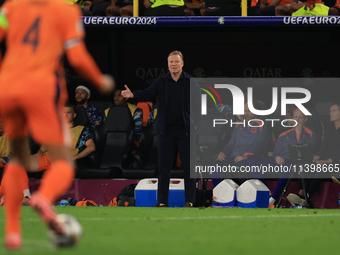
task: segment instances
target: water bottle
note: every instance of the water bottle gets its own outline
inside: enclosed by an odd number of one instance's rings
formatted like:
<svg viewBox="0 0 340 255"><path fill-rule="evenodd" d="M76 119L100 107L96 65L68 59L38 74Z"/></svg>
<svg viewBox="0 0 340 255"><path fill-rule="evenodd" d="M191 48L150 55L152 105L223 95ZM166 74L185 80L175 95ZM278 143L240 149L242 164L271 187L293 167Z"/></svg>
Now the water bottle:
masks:
<svg viewBox="0 0 340 255"><path fill-rule="evenodd" d="M338 193L338 206L340 209L340 193Z"/></svg>

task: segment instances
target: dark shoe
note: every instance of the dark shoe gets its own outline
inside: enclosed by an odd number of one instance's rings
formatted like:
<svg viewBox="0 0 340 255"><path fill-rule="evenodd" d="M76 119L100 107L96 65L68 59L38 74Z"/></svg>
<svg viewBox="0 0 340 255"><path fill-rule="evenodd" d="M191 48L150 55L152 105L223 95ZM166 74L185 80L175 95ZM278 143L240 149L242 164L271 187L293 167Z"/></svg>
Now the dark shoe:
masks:
<svg viewBox="0 0 340 255"><path fill-rule="evenodd" d="M193 207L193 203L188 202L187 201L183 207L184 208L189 208Z"/></svg>
<svg viewBox="0 0 340 255"><path fill-rule="evenodd" d="M166 204L164 204L162 203L164 205L160 205L161 203L158 203L154 206L152 207L170 207Z"/></svg>

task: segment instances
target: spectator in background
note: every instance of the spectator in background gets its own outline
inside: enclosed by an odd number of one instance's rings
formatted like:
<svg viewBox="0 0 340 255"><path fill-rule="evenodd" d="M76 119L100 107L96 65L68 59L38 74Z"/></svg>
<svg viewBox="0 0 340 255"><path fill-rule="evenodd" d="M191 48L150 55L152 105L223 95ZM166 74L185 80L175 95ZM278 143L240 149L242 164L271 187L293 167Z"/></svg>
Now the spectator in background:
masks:
<svg viewBox="0 0 340 255"><path fill-rule="evenodd" d="M206 14L206 16L240 16L241 14L241 6L240 1L236 0L205 0Z"/></svg>
<svg viewBox="0 0 340 255"><path fill-rule="evenodd" d="M85 16L93 16L93 14L90 10L91 6L92 6L92 2L90 1L83 1L83 3L84 4L80 5L82 10L82 15Z"/></svg>
<svg viewBox="0 0 340 255"><path fill-rule="evenodd" d="M118 90L115 90L113 99L116 106L124 106L129 108L131 112L131 114L134 120L135 125L134 140L135 145L138 146L138 145L140 141L142 129L143 119L143 110L134 105L127 102L127 99L122 96L121 94L122 90L120 89L116 89ZM107 117L109 112L110 108L109 108L105 110L105 118Z"/></svg>
<svg viewBox="0 0 340 255"><path fill-rule="evenodd" d="M185 14L185 5L183 0L144 0L144 5L146 9L144 13L145 16L184 16Z"/></svg>
<svg viewBox="0 0 340 255"><path fill-rule="evenodd" d="M82 85L81 85L76 88L75 93L75 97L77 104L78 105L83 106L86 110L89 119L91 124L91 132L93 133L94 130L102 123L103 119L102 114L99 108L97 108L92 104L88 101L91 95L91 94L90 90L86 87Z"/></svg>
<svg viewBox="0 0 340 255"><path fill-rule="evenodd" d="M322 4L322 0L307 0L307 5L303 7L302 7L293 13L292 12L292 16L323 16L334 15L333 13L327 5Z"/></svg>
<svg viewBox="0 0 340 255"><path fill-rule="evenodd" d="M133 0L110 0L112 1L106 0L93 0L92 7L91 11L92 11L95 16L133 16ZM143 15L145 11L145 8L143 4L143 0L139 0L139 16Z"/></svg>
<svg viewBox="0 0 340 255"><path fill-rule="evenodd" d="M115 6L115 4L117 0L92 0L92 3L90 9L94 16L106 16L106 10L110 5L111 7Z"/></svg>
<svg viewBox="0 0 340 255"><path fill-rule="evenodd" d="M203 0L184 0L185 5L186 7L185 12L186 16L205 16L206 11L205 9L205 5Z"/></svg>
<svg viewBox="0 0 340 255"><path fill-rule="evenodd" d="M269 164L274 165L287 165L291 164L289 150L289 145L298 143L303 144L309 144L313 149L315 146L317 141L317 137L316 133L307 128L305 124L308 118L304 115L300 109L296 108L293 112L293 118L297 123L297 125L291 129L281 134L278 139L272 156L273 159L269 159ZM290 175L289 171L288 173L282 172L279 180L276 186L271 198L269 200L269 205L273 205L279 198L281 194L283 189L287 182ZM248 161L249 165L260 165L253 162L255 161ZM260 159L263 163L265 159Z"/></svg>
<svg viewBox="0 0 340 255"><path fill-rule="evenodd" d="M334 6L329 9L334 13L334 15L339 16L340 14L340 0L336 0L336 2Z"/></svg>
<svg viewBox="0 0 340 255"><path fill-rule="evenodd" d="M336 102L331 104L330 111L330 120L332 123L326 128L325 133L325 137L320 150L318 154L314 156L313 162L316 164L334 164L340 164L340 102ZM307 204L305 200L305 194L302 188L301 183L298 184L300 189L298 194L289 194L287 198L292 204L297 205L301 205L303 206ZM313 176L315 177L309 181L307 188L308 195L310 200L320 186L322 182L322 178L319 176Z"/></svg>
<svg viewBox="0 0 340 255"><path fill-rule="evenodd" d="M128 0L123 2L127 4L123 6L120 9L120 16L126 17L133 16L133 0ZM139 16L143 16L146 9L144 5L144 0L139 0L139 4L138 13ZM130 3L127 2L131 1L130 2Z"/></svg>
<svg viewBox="0 0 340 255"><path fill-rule="evenodd" d="M93 16L92 11L91 13L90 8L92 4L92 2L88 0L66 0L66 4L67 3L71 5L76 4L80 7L82 12L82 16Z"/></svg>
<svg viewBox="0 0 340 255"><path fill-rule="evenodd" d="M291 16L293 12L297 11L299 9L307 4L305 0L299 1L301 0L290 0L290 4L288 4L276 6L275 11L275 16Z"/></svg>
<svg viewBox="0 0 340 255"><path fill-rule="evenodd" d="M282 5L277 6L275 9L275 15L278 16L319 16L336 15L340 15L337 13L339 13L337 8L340 7L337 3L332 8L328 8L328 6L324 5L321 0L307 0L309 1L303 0L302 1L296 0L290 0L290 4ZM330 4L334 4L330 1L326 3L330 5Z"/></svg>
<svg viewBox="0 0 340 255"><path fill-rule="evenodd" d="M111 4L105 9L106 16L133 16L133 0L111 0ZM145 12L145 8L143 4L143 0L138 0L139 2L139 15L143 14Z"/></svg>
<svg viewBox="0 0 340 255"><path fill-rule="evenodd" d="M260 3L260 9L259 11L261 16L275 16L275 10L277 6L290 4L290 1L292 0L261 0Z"/></svg>

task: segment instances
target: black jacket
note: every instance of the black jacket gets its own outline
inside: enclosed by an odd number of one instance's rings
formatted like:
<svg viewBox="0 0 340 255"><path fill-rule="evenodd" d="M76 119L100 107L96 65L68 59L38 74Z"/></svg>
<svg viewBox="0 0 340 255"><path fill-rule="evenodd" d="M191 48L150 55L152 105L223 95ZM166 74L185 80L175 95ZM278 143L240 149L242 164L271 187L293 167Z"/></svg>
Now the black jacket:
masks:
<svg viewBox="0 0 340 255"><path fill-rule="evenodd" d="M134 99L141 101L146 101L158 95L158 100L157 123L156 130L158 134L165 135L167 116L166 117L168 104L167 99L167 87L170 86L173 81L169 72L168 73L157 78L155 82L146 89L133 92ZM190 79L192 76L182 71L180 79L184 79L184 84L185 84L182 88L182 108L184 124L187 135L190 133L190 121L193 127L200 118L200 116L190 117ZM194 102L200 102L200 92L197 86L197 89L193 89L193 94L191 97L195 97ZM199 105L194 107L200 107Z"/></svg>

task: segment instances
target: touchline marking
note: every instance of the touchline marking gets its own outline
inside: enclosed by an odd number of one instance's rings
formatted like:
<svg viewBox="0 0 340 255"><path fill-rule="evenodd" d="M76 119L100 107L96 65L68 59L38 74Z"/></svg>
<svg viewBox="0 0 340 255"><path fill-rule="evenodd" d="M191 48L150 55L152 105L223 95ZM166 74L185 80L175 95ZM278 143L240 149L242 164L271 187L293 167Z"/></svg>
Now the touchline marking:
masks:
<svg viewBox="0 0 340 255"><path fill-rule="evenodd" d="M134 218L78 218L79 221L111 221L115 220L124 221L145 221L150 220L154 221L165 220L199 220L230 219L234 219L257 218L292 218L315 217L329 217L331 216L340 217L340 214L303 214L299 215L268 215L246 216L231 215L221 216L210 216L188 217L156 217ZM40 219L36 218L23 218L22 221L41 221ZM0 219L0 221L4 221L4 219Z"/></svg>
<svg viewBox="0 0 340 255"><path fill-rule="evenodd" d="M211 216L189 217L157 217L135 218L79 218L80 221L96 221L115 220L136 221L151 220L155 221L164 220L200 220L221 219L234 219L255 218L289 218L310 217L323 217L336 216L340 217L340 214L304 214L300 215L269 215L247 216L239 216L235 215L223 216Z"/></svg>

